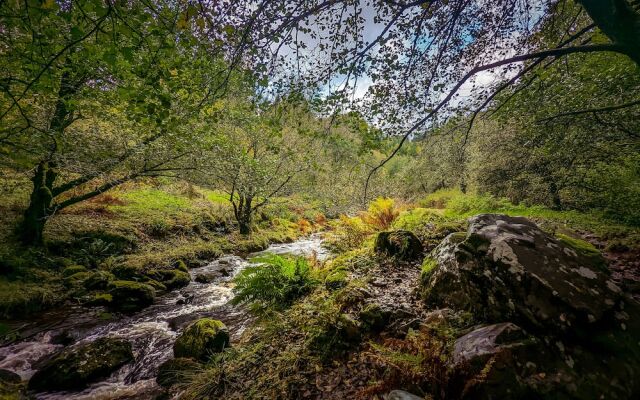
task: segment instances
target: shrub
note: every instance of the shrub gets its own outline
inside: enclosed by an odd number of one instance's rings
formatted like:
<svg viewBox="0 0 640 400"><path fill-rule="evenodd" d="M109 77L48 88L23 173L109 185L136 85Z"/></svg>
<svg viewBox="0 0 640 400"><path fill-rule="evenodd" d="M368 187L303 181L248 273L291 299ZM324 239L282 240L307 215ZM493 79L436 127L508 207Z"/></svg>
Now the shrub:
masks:
<svg viewBox="0 0 640 400"><path fill-rule="evenodd" d="M369 206L367 211L361 215L364 222L380 230L384 230L390 227L399 214L399 212L395 205L394 199L380 197L373 201Z"/></svg>
<svg viewBox="0 0 640 400"><path fill-rule="evenodd" d="M367 238L372 232L371 228L359 218L349 217L342 214L334 226L334 230L326 236L325 245L330 249L339 253L348 251L360 247Z"/></svg>
<svg viewBox="0 0 640 400"><path fill-rule="evenodd" d="M310 292L317 282L311 275L311 270L306 259L286 257L271 254L253 259L258 265L247 267L235 277L234 281L236 285L234 289L235 296L232 302L236 304L250 303L256 310L268 308L282 309L292 304L294 300Z"/></svg>

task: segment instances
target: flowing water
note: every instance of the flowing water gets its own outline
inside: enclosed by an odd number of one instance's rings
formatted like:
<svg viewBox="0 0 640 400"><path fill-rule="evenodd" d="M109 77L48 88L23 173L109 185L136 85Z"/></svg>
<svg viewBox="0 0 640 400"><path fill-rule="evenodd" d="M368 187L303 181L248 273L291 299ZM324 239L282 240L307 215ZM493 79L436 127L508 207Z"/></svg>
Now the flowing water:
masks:
<svg viewBox="0 0 640 400"><path fill-rule="evenodd" d="M158 366L172 356L172 346L179 333L189 322L202 317L210 317L222 320L229 328L232 342L239 337L252 319L242 308L228 304L232 296L230 281L234 275L251 263L238 256L224 256L205 266L191 270L192 282L184 288L159 297L154 305L132 315L110 319L105 310L70 307L44 314L39 318L24 322L20 329L22 341L0 348L0 369L5 369L18 373L24 379L29 379L37 369L37 361L63 348L64 341L73 341L75 345L93 341L104 336L124 338L132 344L135 362L126 365L106 379L90 386L82 392L39 393L37 399L121 399L126 398L151 399L161 392L155 381ZM315 235L292 243L271 245L267 250L252 255L258 255L269 252L279 254L285 253L308 256L314 255L319 259L326 259L327 253L321 245L322 239ZM205 284L192 281L196 276L204 273L219 276L211 283Z"/></svg>

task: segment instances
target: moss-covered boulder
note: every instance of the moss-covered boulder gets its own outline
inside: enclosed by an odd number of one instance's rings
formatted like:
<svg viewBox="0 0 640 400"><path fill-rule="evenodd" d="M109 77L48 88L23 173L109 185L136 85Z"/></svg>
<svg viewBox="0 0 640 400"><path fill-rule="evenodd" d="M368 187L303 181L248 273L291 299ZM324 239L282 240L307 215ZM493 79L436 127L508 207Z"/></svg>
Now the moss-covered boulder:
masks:
<svg viewBox="0 0 640 400"><path fill-rule="evenodd" d="M62 276L65 278L73 275L80 272L87 272L87 268L83 266L79 265L73 265L66 268L62 271Z"/></svg>
<svg viewBox="0 0 640 400"><path fill-rule="evenodd" d="M65 277L64 280L65 285L69 287L76 286L83 286L86 281L91 277L92 277L94 273L89 271L86 271L82 272L78 272L69 276Z"/></svg>
<svg viewBox="0 0 640 400"><path fill-rule="evenodd" d="M359 312L359 319L362 323L363 329L374 332L378 332L384 329L390 318L392 312L385 310L377 304L372 303L367 305Z"/></svg>
<svg viewBox="0 0 640 400"><path fill-rule="evenodd" d="M30 390L39 391L77 390L84 388L89 384L108 376L120 367L134 359L130 343L122 339L112 338L101 338L96 341L79 346L68 348L56 354L44 362L30 380L28 386Z"/></svg>
<svg viewBox="0 0 640 400"><path fill-rule="evenodd" d="M111 273L107 271L101 270L96 271L83 282L84 287L89 290L105 290L108 286L111 281L115 280L115 276Z"/></svg>
<svg viewBox="0 0 640 400"><path fill-rule="evenodd" d="M23 392L23 387L21 383L21 377L17 374L13 372L4 369L0 369L0 399L5 400L17 400L26 398Z"/></svg>
<svg viewBox="0 0 640 400"><path fill-rule="evenodd" d="M123 280L136 280L134 281L144 280L144 276L138 268L134 266L126 264L121 264L113 267L111 271L118 279Z"/></svg>
<svg viewBox="0 0 640 400"><path fill-rule="evenodd" d="M395 230L397 231L380 232L376 238L374 250L379 254L405 261L413 261L417 260L422 256L423 248L421 242L412 232L404 230Z"/></svg>
<svg viewBox="0 0 640 400"><path fill-rule="evenodd" d="M184 381L185 375L202 369L202 365L190 358L175 358L167 361L160 365L156 379L156 382L162 387L167 388Z"/></svg>
<svg viewBox="0 0 640 400"><path fill-rule="evenodd" d="M112 297L111 307L117 310L125 312L130 312L137 311L153 304L155 297L155 289L149 285L132 281L114 281L109 284L109 293Z"/></svg>
<svg viewBox="0 0 640 400"><path fill-rule="evenodd" d="M165 285L168 290L172 290L180 288L186 286L190 283L191 279L190 275L188 273L178 269L154 269L147 272L146 275L149 279L152 279L160 282Z"/></svg>
<svg viewBox="0 0 640 400"><path fill-rule="evenodd" d="M208 359L212 353L220 352L229 345L229 334L226 326L221 321L205 318L196 321L187 326L187 327L177 339L173 347L174 356L177 358L184 357L204 361Z"/></svg>
<svg viewBox="0 0 640 400"><path fill-rule="evenodd" d="M92 293L83 298L83 305L88 306L108 306L112 304L113 298L111 294L98 292L96 293Z"/></svg>

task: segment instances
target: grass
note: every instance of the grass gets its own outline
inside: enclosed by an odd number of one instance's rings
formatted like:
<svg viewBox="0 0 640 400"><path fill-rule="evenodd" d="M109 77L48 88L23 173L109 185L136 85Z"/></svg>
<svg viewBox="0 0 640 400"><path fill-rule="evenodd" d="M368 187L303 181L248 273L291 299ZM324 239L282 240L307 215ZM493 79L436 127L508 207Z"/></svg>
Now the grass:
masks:
<svg viewBox="0 0 640 400"><path fill-rule="evenodd" d="M541 224L544 229L552 231L567 229L571 231L586 231L594 233L602 239L607 240L620 240L631 246L640 246L640 227L620 223L607 218L604 213L596 211L583 212L574 210L554 210L541 206L528 206L524 204L513 204L505 199L499 199L491 196L474 194L464 194L456 190L440 190L425 197L419 204L425 207L431 207L444 217L453 220L461 220L477 214L488 213L498 213L513 216L521 216L529 218Z"/></svg>
<svg viewBox="0 0 640 400"><path fill-rule="evenodd" d="M23 249L12 234L12 229L19 220L28 197L28 191L14 191L0 200L0 222L5 228L0 233L0 305L0 317L11 318L23 316L60 303L69 297L62 284L62 270L71 265L81 265L89 269L109 269L119 265L143 271L155 268L169 268L181 261L192 267L200 265L223 254L246 254L264 249L272 242L291 242L301 235L318 229L322 225L305 219L304 215L318 216L323 214L300 200L283 202L279 205L270 205L267 214L257 216L255 230L248 236L239 235L235 230L231 206L225 194L219 191L204 189L180 182L163 180L149 180L141 182L129 183L58 213L48 222L45 231L47 250L31 255L29 249ZM45 270L48 276L37 276Z"/></svg>

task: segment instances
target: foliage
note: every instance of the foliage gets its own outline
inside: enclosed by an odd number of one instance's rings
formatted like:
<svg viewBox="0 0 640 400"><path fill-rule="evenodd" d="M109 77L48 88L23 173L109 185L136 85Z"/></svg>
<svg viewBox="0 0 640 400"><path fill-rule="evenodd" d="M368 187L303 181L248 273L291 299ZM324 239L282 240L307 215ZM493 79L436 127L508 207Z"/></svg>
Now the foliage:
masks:
<svg viewBox="0 0 640 400"><path fill-rule="evenodd" d="M233 303L238 304L247 303L252 305L255 310L270 308L279 309L285 308L298 298L309 293L318 282L312 277L312 272L306 259L300 257L294 258L271 254L252 259L252 262L259 265L247 267L234 278L235 285Z"/></svg>
<svg viewBox="0 0 640 400"><path fill-rule="evenodd" d="M384 198L380 197L371 202L366 212L362 214L363 221L379 230L384 230L390 227L399 214L399 210L397 209L395 200L391 198Z"/></svg>
<svg viewBox="0 0 640 400"><path fill-rule="evenodd" d="M370 226L364 223L360 217L350 217L343 215L341 215L338 221L333 224L332 229L326 236L325 245L330 249L339 253L360 247L362 244L373 232Z"/></svg>

